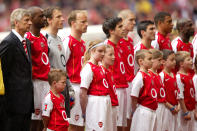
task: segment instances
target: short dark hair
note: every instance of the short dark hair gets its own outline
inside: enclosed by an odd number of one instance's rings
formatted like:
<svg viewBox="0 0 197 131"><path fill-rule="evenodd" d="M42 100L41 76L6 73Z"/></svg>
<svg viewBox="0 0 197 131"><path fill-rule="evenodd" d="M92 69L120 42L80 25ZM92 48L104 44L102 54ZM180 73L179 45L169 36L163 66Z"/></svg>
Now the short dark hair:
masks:
<svg viewBox="0 0 197 131"><path fill-rule="evenodd" d="M119 23L123 20L121 18L117 17L113 17L109 18L105 19L105 20L102 26L103 31L106 35L108 39L110 36L109 30L115 30L116 27L118 23Z"/></svg>
<svg viewBox="0 0 197 131"><path fill-rule="evenodd" d="M52 19L54 10L58 10L61 11L61 8L59 7L49 7L45 9L44 12L45 17L48 18ZM48 23L46 21L46 26L48 26Z"/></svg>
<svg viewBox="0 0 197 131"><path fill-rule="evenodd" d="M154 18L155 25L157 26L159 21L164 22L166 16L172 16L167 12L160 12L156 14Z"/></svg>
<svg viewBox="0 0 197 131"><path fill-rule="evenodd" d="M166 49L164 49L163 51L162 49L163 55L163 59L166 60L167 60L169 55L174 54L174 51Z"/></svg>
<svg viewBox="0 0 197 131"><path fill-rule="evenodd" d="M137 26L137 30L138 34L142 39L142 35L141 32L142 30L146 31L147 27L150 25L154 25L154 22L150 20L143 20L145 21L141 21Z"/></svg>

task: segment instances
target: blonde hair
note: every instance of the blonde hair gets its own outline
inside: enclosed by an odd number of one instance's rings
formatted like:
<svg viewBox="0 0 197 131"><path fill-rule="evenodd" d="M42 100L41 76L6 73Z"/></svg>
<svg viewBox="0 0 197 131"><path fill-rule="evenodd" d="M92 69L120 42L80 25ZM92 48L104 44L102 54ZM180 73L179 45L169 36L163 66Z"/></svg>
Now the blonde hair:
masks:
<svg viewBox="0 0 197 131"><path fill-rule="evenodd" d="M85 10L75 10L71 12L68 16L68 22L69 26L71 26L71 22L76 20L77 16L77 14L82 13L87 15L87 11Z"/></svg>
<svg viewBox="0 0 197 131"><path fill-rule="evenodd" d="M162 57L163 59L163 54L160 50L156 49L149 49L149 50L152 54L152 59L156 59Z"/></svg>
<svg viewBox="0 0 197 131"><path fill-rule="evenodd" d="M144 60L146 53L152 54L153 53L148 50L144 49L140 50L139 50L136 52L135 59L138 65L139 65L138 61L139 59L143 59Z"/></svg>
<svg viewBox="0 0 197 131"><path fill-rule="evenodd" d="M90 58L91 54L91 50L95 50L95 48L91 49L92 47L102 42L101 40L93 40L95 41L91 41L88 46L87 50L85 51L84 58L84 64L82 65L85 65Z"/></svg>
<svg viewBox="0 0 197 131"><path fill-rule="evenodd" d="M176 66L179 68L180 67L180 63L184 61L185 59L186 58L190 56L190 53L185 51L178 51L175 55L176 62Z"/></svg>
<svg viewBox="0 0 197 131"><path fill-rule="evenodd" d="M123 18L121 19L126 19L127 18L129 14L133 14L134 16L134 13L129 9L125 9L123 10L118 13L118 17Z"/></svg>
<svg viewBox="0 0 197 131"><path fill-rule="evenodd" d="M65 71L58 69L51 69L51 70L48 74L48 81L51 86L53 82L54 81L58 82L61 78L62 77L67 77L67 75L66 71Z"/></svg>
<svg viewBox="0 0 197 131"><path fill-rule="evenodd" d="M11 28L14 29L15 27L15 21L19 21L25 16L31 16L30 12L28 10L20 8L15 9L11 14L10 17Z"/></svg>

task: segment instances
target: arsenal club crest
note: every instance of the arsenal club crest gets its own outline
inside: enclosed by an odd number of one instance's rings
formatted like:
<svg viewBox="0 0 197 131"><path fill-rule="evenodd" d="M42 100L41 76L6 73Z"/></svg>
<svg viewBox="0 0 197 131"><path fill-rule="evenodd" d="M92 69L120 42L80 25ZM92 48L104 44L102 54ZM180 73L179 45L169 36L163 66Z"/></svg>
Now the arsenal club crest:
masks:
<svg viewBox="0 0 197 131"><path fill-rule="evenodd" d="M84 52L84 47L81 47L81 52Z"/></svg>
<svg viewBox="0 0 197 131"><path fill-rule="evenodd" d="M128 49L131 50L130 46L127 46Z"/></svg>
<svg viewBox="0 0 197 131"><path fill-rule="evenodd" d="M41 47L43 48L45 46L43 42L40 42Z"/></svg>
<svg viewBox="0 0 197 131"><path fill-rule="evenodd" d="M102 128L103 126L103 122L98 122L99 127Z"/></svg>
<svg viewBox="0 0 197 131"><path fill-rule="evenodd" d="M79 119L79 115L75 115L75 120L78 121Z"/></svg>

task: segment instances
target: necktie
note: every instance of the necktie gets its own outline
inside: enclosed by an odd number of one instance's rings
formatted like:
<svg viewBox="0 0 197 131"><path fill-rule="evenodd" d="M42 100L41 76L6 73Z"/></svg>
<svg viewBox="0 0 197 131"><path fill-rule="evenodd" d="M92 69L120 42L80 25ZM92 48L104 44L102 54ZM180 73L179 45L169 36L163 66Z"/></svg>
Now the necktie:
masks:
<svg viewBox="0 0 197 131"><path fill-rule="evenodd" d="M23 40L22 43L26 54L28 57L27 47L26 40Z"/></svg>

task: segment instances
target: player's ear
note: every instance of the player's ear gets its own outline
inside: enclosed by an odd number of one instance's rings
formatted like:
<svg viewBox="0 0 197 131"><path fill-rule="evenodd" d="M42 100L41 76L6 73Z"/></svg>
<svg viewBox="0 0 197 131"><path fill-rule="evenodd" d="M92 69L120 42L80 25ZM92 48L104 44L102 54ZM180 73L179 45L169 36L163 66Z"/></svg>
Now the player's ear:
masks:
<svg viewBox="0 0 197 131"><path fill-rule="evenodd" d="M139 58L141 59L138 59L138 65L142 65L143 59Z"/></svg>

